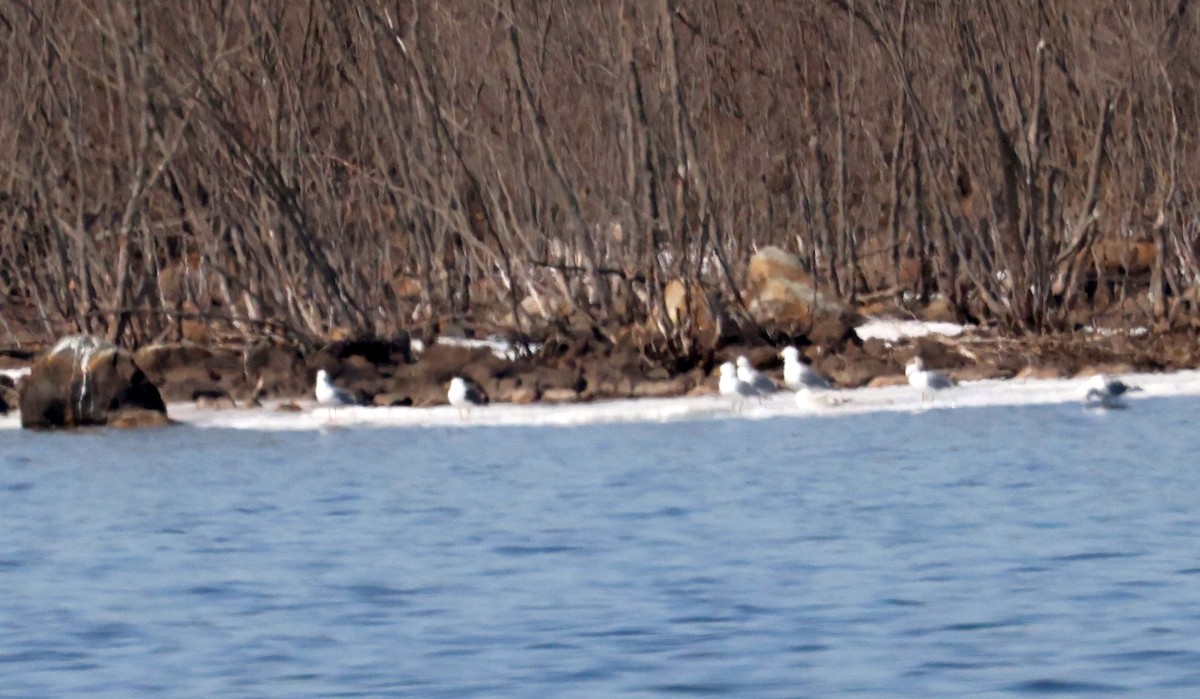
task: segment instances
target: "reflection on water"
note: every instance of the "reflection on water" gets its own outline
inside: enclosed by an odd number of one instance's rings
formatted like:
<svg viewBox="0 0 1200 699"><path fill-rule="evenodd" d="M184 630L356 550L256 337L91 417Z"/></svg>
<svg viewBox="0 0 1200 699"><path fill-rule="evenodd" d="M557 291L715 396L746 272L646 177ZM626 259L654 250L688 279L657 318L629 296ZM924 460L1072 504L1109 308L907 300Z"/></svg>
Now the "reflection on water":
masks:
<svg viewBox="0 0 1200 699"><path fill-rule="evenodd" d="M1146 400L1121 413L1089 414L1072 405L752 422L722 420L664 425L253 433L177 428L151 432L7 433L0 442L0 696L570 696L836 696L1091 695L1186 696L1200 681L1200 518L1193 432L1200 400Z"/></svg>

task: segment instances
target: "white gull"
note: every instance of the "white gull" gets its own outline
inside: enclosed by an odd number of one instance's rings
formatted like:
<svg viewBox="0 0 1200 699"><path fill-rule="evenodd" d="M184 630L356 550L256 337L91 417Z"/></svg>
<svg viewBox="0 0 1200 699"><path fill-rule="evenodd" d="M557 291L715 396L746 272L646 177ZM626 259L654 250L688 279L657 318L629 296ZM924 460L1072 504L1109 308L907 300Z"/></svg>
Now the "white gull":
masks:
<svg viewBox="0 0 1200 699"><path fill-rule="evenodd" d="M325 370L321 369L317 371L315 386L315 396L319 404L333 407L334 406L356 405L358 401L347 391L335 385Z"/></svg>
<svg viewBox="0 0 1200 699"><path fill-rule="evenodd" d="M450 383L447 395L450 405L457 408L461 416L465 418L471 407L487 404L488 400L479 390L461 377L453 377Z"/></svg>
<svg viewBox="0 0 1200 699"><path fill-rule="evenodd" d="M761 398L761 393L752 386L740 378L734 363L726 362L719 367L719 391L722 396L733 399L735 409L740 410L748 398L756 397Z"/></svg>
<svg viewBox="0 0 1200 699"><path fill-rule="evenodd" d="M792 345L783 349L780 355L784 360L784 382L790 388L796 390L805 389L820 390L832 388L830 381L801 359L799 350Z"/></svg>
<svg viewBox="0 0 1200 699"><path fill-rule="evenodd" d="M776 392L778 388L770 378L754 369L747 357L743 355L737 358L736 371L737 377L743 382L749 385L760 395L764 395Z"/></svg>
<svg viewBox="0 0 1200 699"><path fill-rule="evenodd" d="M956 385L954 381L940 372L925 369L923 361L919 356L914 358L905 366L905 372L910 385L921 391L923 403L931 400L936 392L952 387Z"/></svg>

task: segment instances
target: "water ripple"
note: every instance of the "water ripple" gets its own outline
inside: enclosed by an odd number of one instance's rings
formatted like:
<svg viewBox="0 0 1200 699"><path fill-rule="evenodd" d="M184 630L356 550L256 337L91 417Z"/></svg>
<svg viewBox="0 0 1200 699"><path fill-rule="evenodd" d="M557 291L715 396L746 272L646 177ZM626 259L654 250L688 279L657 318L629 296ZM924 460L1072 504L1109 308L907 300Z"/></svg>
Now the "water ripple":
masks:
<svg viewBox="0 0 1200 699"><path fill-rule="evenodd" d="M1200 624L1191 583L1200 518L1193 515L1200 471L1188 468L1200 401L1145 402L1102 421L1080 418L1078 406L932 411L823 420L787 419L549 429L340 430L322 434L271 435L179 429L139 435L93 432L83 439L17 432L5 436L0 463L0 581L0 664L5 696L112 696L112 687L161 696L658 696L805 697L1131 694L1189 696L1198 679Z"/></svg>

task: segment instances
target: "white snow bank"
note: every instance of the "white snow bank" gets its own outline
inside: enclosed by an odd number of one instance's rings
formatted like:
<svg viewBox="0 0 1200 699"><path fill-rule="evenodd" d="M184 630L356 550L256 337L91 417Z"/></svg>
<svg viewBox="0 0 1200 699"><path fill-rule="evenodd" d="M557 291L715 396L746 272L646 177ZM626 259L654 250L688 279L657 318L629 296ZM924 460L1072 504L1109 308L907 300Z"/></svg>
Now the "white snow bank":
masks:
<svg viewBox="0 0 1200 699"><path fill-rule="evenodd" d="M443 345L464 347L469 349L480 348L488 349L497 358L512 361L537 352L541 346L535 343L530 343L528 354L522 348L515 346L504 338L493 336L483 339L467 338L448 336L439 336L433 343ZM418 350L415 342L412 348L418 353L424 350L423 342Z"/></svg>
<svg viewBox="0 0 1200 699"><path fill-rule="evenodd" d="M493 426L573 426L606 423L641 422L668 422L685 420L738 419L853 415L876 412L918 411L993 406L1081 402L1087 378L1054 380L992 380L971 382L940 392L930 404L923 404L919 393L907 385L883 388L833 391L836 401L810 401L798 408L793 393L784 391L759 403L751 400L741 412L736 411L729 400L718 396L632 399L573 404L495 405L474 408L465 418L448 406L428 408L316 407L312 401L302 401L303 412L283 412L275 410L276 402L256 410L211 410L188 404L174 404L169 407L171 418L197 427L287 431L339 428L411 428ZM1124 381L1144 387L1144 391L1131 394L1128 402L1135 410L1137 401L1147 397L1200 396L1200 370L1165 374L1133 374L1120 376ZM0 427L17 427L17 418L12 414L0 419Z"/></svg>
<svg viewBox="0 0 1200 699"><path fill-rule="evenodd" d="M936 322L882 318L870 318L864 323L856 327L855 332L861 340L879 339L889 342L895 342L903 338L915 338L934 334L946 336L956 336L964 332L966 326L948 322Z"/></svg>

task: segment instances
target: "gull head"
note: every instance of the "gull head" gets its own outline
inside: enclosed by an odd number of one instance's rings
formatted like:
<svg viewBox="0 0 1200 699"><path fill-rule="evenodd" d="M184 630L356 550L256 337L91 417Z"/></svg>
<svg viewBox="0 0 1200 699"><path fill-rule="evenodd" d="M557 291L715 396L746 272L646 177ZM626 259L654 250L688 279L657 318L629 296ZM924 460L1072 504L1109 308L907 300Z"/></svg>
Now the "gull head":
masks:
<svg viewBox="0 0 1200 699"><path fill-rule="evenodd" d="M745 355L737 356L736 365L737 369L746 370L753 368L749 360Z"/></svg>
<svg viewBox="0 0 1200 699"><path fill-rule="evenodd" d="M452 378L449 387L449 391L456 394L465 395L467 388L466 382L461 377L457 377Z"/></svg>
<svg viewBox="0 0 1200 699"><path fill-rule="evenodd" d="M720 365L719 369L719 373L722 378L729 378L736 377L736 368L734 364L727 361Z"/></svg>
<svg viewBox="0 0 1200 699"><path fill-rule="evenodd" d="M316 375L316 384L326 385L330 383L330 380L327 371L323 369L319 369Z"/></svg>
<svg viewBox="0 0 1200 699"><path fill-rule="evenodd" d="M1108 383L1110 382L1106 374L1101 373L1093 376L1087 381L1086 386L1089 392L1094 391L1101 393L1109 393Z"/></svg>
<svg viewBox="0 0 1200 699"><path fill-rule="evenodd" d="M792 363L800 361L800 352L795 346L787 346L780 353L780 357L786 362Z"/></svg>
<svg viewBox="0 0 1200 699"><path fill-rule="evenodd" d="M907 376L911 376L917 373L924 371L924 365L922 360L919 356L911 359L905 366L905 373Z"/></svg>

